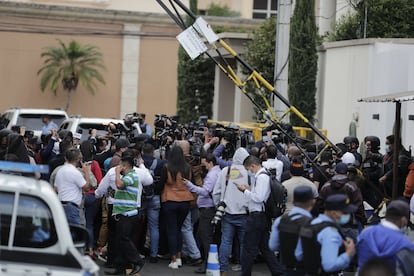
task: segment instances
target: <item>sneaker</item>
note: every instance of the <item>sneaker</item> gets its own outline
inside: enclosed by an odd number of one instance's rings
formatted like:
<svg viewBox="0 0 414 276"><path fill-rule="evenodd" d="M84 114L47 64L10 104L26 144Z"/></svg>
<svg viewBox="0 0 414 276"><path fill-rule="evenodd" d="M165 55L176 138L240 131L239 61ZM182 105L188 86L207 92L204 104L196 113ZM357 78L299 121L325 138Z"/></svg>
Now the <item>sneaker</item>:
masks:
<svg viewBox="0 0 414 276"><path fill-rule="evenodd" d="M182 266L182 262L181 258L177 258L176 261L176 262L178 266Z"/></svg>
<svg viewBox="0 0 414 276"><path fill-rule="evenodd" d="M239 264L235 264L237 265L234 265L231 267L232 271L241 271L241 265Z"/></svg>
<svg viewBox="0 0 414 276"><path fill-rule="evenodd" d="M158 258L156 257L150 256L149 258L149 262L152 263L158 263Z"/></svg>
<svg viewBox="0 0 414 276"><path fill-rule="evenodd" d="M191 266L195 266L199 265L203 263L203 260L200 258L196 258L198 259L191 259L187 260L187 264Z"/></svg>
<svg viewBox="0 0 414 276"><path fill-rule="evenodd" d="M168 266L169 268L174 269L178 269L179 266L178 266L177 262L173 262L173 260Z"/></svg>

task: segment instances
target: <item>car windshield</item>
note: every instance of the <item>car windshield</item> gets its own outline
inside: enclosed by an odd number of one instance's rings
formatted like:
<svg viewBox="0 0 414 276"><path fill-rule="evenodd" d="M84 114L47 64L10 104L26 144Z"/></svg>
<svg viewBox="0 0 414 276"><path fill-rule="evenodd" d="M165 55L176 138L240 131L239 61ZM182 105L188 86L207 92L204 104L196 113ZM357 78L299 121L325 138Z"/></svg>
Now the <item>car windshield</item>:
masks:
<svg viewBox="0 0 414 276"><path fill-rule="evenodd" d="M56 244L57 240L57 235L53 221L51 211L43 201L36 197L25 195L21 195L17 196L15 193L5 192L0 192L0 246L9 246L11 242L11 245L17 247L44 248ZM13 220L14 213L16 213L16 218L15 223ZM14 206L17 206L17 210L14 210ZM14 232L13 229L14 224L15 225Z"/></svg>
<svg viewBox="0 0 414 276"><path fill-rule="evenodd" d="M20 126L24 126L29 130L42 130L43 124L43 123L41 118L42 114L20 114L18 119L16 125ZM50 115L51 118L53 122L55 122L57 126L61 126L59 125L67 118L63 115Z"/></svg>
<svg viewBox="0 0 414 276"><path fill-rule="evenodd" d="M97 131L97 137L107 135L108 131L107 132L108 126L107 124L91 123L82 123L80 124L79 124L76 131L80 134L82 135L81 139L82 140L80 141L87 140L89 136L92 129L96 129Z"/></svg>

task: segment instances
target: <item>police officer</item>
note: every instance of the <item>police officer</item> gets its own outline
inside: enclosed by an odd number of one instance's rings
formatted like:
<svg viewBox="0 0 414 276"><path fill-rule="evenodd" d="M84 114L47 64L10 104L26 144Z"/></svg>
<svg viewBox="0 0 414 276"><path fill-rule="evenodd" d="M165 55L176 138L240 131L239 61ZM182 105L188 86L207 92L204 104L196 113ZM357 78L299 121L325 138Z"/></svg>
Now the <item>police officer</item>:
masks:
<svg viewBox="0 0 414 276"><path fill-rule="evenodd" d="M351 260L355 253L355 245L351 238L346 238L341 234L339 226L347 223L351 219L351 214L358 210L356 206L351 204L347 195L341 194L329 195L325 202L325 212L312 220L309 226L301 228L297 257L298 255L300 260L303 252L303 261L305 270L308 276L319 275L342 275L342 270L346 269L349 265Z"/></svg>
<svg viewBox="0 0 414 276"><path fill-rule="evenodd" d="M298 276L305 275L304 267L302 262L297 260L295 253L297 246L299 236L299 232L302 225L309 223L312 218L310 211L315 204L316 200L313 194L312 188L308 186L303 185L295 187L293 195L293 202L294 206L290 212L276 219L272 226L272 229L269 241L269 249L273 251L279 251L281 256L281 260L285 268L287 276Z"/></svg>

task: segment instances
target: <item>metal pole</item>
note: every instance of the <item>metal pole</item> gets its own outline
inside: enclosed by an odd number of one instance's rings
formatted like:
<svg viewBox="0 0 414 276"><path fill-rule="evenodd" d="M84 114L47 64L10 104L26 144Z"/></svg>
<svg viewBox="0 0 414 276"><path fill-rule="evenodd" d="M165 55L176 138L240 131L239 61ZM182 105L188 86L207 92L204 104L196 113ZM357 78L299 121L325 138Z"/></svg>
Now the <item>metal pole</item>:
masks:
<svg viewBox="0 0 414 276"><path fill-rule="evenodd" d="M364 23L363 38L366 38L367 34L367 22L368 10L368 6L367 1L369 0L365 0L364 3L365 9L364 14L365 12L364 17Z"/></svg>
<svg viewBox="0 0 414 276"><path fill-rule="evenodd" d="M396 102L395 123L394 130L393 161L393 172L392 193L392 199L395 200L398 196L398 180L399 176L398 173L398 163L400 147L400 142L401 115L401 102L397 101Z"/></svg>

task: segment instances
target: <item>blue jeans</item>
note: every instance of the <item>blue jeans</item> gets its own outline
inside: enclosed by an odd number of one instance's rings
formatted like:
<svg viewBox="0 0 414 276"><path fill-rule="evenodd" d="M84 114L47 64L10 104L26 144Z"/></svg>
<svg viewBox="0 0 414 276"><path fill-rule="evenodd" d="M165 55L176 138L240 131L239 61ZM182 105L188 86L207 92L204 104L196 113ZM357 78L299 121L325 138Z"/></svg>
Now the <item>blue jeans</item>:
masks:
<svg viewBox="0 0 414 276"><path fill-rule="evenodd" d="M66 217L69 224L80 225L80 209L70 204L65 204L63 206Z"/></svg>
<svg viewBox="0 0 414 276"><path fill-rule="evenodd" d="M187 215L182 226L181 230L183 238L183 244L182 251L183 255L189 256L189 257L193 259L197 259L201 258L201 255L198 247L196 243L193 231L192 216L192 210L187 214ZM196 210L198 209L193 209L194 210L198 211Z"/></svg>
<svg viewBox="0 0 414 276"><path fill-rule="evenodd" d="M94 194L92 194L86 193L85 198L84 204L85 210L86 227L88 232L89 240L88 245L89 249L94 247L94 222L97 211L97 202Z"/></svg>
<svg viewBox="0 0 414 276"><path fill-rule="evenodd" d="M225 214L222 218L221 225L221 229L222 233L221 242L219 250L219 254L220 272L228 272L229 258L231 254L232 246L233 239L235 234L237 233L240 244L240 252L242 252L243 246L243 241L244 239L247 215L237 215Z"/></svg>
<svg viewBox="0 0 414 276"><path fill-rule="evenodd" d="M148 228L150 239L150 256L152 257L156 257L158 253L159 239L159 225L160 203L160 195L154 195L151 200L145 203L144 205L146 214L147 214L148 224Z"/></svg>

